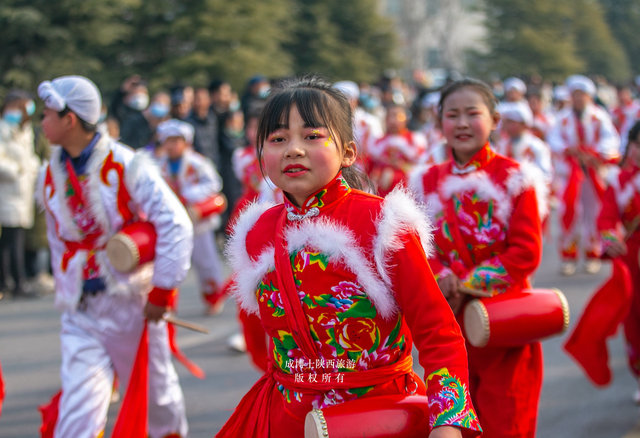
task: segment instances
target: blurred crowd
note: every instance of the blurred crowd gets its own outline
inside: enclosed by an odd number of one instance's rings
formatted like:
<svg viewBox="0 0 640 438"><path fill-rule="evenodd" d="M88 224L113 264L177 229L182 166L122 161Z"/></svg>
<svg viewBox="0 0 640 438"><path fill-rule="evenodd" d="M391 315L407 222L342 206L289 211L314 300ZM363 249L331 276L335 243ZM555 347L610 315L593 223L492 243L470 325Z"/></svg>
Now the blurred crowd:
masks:
<svg viewBox="0 0 640 438"><path fill-rule="evenodd" d="M143 78L134 75L125 79L103 108L98 129L134 149L147 149L155 155L162 155L156 129L161 122L172 119L188 122L194 129L193 149L211 161L222 179L224 193L230 206L235 206L247 185L242 150L255 147L255 126L272 85L270 78L259 75L251 77L240 96L225 79L214 80L207 88L178 83L168 89L151 92ZM449 156L439 120L439 88L459 78L454 74L439 84L429 83L426 75L418 73L406 80L390 70L375 83L355 83L344 80L335 84L350 100L354 113L354 126L361 166L368 174L381 197L399 183L409 184L409 175L418 166L443 163ZM22 297L36 296L52 292L53 284L47 257L46 227L42 214L36 211L33 196L38 167L49 158L51 150L35 118L36 105L32 96L25 91L12 90L5 97L0 110L0 294ZM548 139L561 115L576 105L570 84L554 84L537 76L523 78L495 79L490 83L504 118L492 141L493 146L505 155L512 153L512 143L526 133L539 139L548 150L545 154L553 157ZM593 79L593 103L605 110L622 141L620 153L624 153L628 132L640 118L640 76L635 83L613 86L600 76ZM533 157L553 187L556 182L551 158L548 163ZM220 233L226 229L225 223L233 209L229 208L223 218Z"/></svg>

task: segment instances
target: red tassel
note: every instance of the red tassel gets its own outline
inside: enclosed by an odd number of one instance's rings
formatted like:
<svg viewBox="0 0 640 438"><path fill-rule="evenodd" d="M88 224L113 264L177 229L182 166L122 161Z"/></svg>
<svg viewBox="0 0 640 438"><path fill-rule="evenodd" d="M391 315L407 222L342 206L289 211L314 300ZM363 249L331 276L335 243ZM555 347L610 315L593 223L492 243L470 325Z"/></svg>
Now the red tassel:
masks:
<svg viewBox="0 0 640 438"><path fill-rule="evenodd" d="M4 398L5 393L3 375L2 377L2 372L1 363L0 366L0 416L1 418L2 410L2 406Z"/></svg>
<svg viewBox="0 0 640 438"><path fill-rule="evenodd" d="M145 324L139 347L131 374L127 390L114 427L112 438L147 438L148 434L148 334L148 330L146 322Z"/></svg>
<svg viewBox="0 0 640 438"><path fill-rule="evenodd" d="M611 372L608 362L608 352L606 340L615 334L618 327L623 321L628 311L632 295L632 283L629 269L623 261L618 258L613 260L613 272L611 277L592 297L571 336L564 346L565 350L574 358L583 369L590 380L597 386L605 386L611 382Z"/></svg>
<svg viewBox="0 0 640 438"><path fill-rule="evenodd" d="M191 373L191 374L200 379L205 379L206 375L204 371L198 366L189 359L179 348L177 344L176 337L176 330L174 325L170 323L167 323L168 334L169 338L169 342L170 348L173 354L179 362L183 364Z"/></svg>
<svg viewBox="0 0 640 438"><path fill-rule="evenodd" d="M58 417L59 407L59 403L62 393L60 389L52 398L48 404L39 406L38 409L42 416L42 423L40 428L41 438L53 438L53 436Z"/></svg>

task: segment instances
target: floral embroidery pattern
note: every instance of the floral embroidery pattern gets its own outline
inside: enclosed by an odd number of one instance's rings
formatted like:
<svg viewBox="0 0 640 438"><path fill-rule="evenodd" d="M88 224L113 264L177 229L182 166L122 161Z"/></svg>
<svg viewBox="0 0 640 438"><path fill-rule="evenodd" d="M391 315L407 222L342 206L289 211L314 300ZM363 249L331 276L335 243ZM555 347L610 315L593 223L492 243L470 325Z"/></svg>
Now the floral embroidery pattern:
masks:
<svg viewBox="0 0 640 438"><path fill-rule="evenodd" d="M474 289L491 291L498 294L503 293L511 286L513 280L496 256L486 261L474 269L463 282L463 286Z"/></svg>
<svg viewBox="0 0 640 438"><path fill-rule="evenodd" d="M443 368L430 374L427 380L429 386L432 380L440 386L440 391L436 392L429 397L429 407L437 407L436 414L430 414L430 424L432 428L440 426L454 426L468 428L476 430L481 430L476 413L470 409L469 402L469 394L466 385L462 385L460 379L450 374L447 368Z"/></svg>
<svg viewBox="0 0 640 438"><path fill-rule="evenodd" d="M256 292L256 296L259 302L266 302L268 307L274 309L272 316L277 317L283 317L285 312L279 291L272 281L267 284L262 280Z"/></svg>
<svg viewBox="0 0 640 438"><path fill-rule="evenodd" d="M405 353L407 340L402 330L402 317L390 321L380 320L375 307L353 274L340 270L337 275L332 275L333 269L341 269L330 264L328 255L304 247L290 255L290 259L299 298L307 316L312 337L316 342L323 366L321 370L308 361L285 325L270 334L273 344L272 358L277 367L288 374L304 373L304 378L321 382L324 373L332 373L333 378L338 373L348 373L376 368L397 362ZM284 307L271 272L260 283L257 294L260 305L268 308L271 316L284 321ZM322 395L314 396L313 406L324 407L342 401L353 400L373 390L369 387L334 390L329 398ZM283 387L280 391L288 402L292 403L301 401L300 395Z"/></svg>

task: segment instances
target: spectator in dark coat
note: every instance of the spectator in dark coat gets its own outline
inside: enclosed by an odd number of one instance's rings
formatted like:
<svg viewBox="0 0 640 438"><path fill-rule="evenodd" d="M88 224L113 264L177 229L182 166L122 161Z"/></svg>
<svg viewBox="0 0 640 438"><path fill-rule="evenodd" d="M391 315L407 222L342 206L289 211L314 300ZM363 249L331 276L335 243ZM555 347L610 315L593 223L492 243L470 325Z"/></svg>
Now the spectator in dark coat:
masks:
<svg viewBox="0 0 640 438"><path fill-rule="evenodd" d="M159 123L168 119L170 110L170 98L168 93L164 92L159 92L154 95L151 104L148 108L143 111L136 114L131 114L124 122L121 126L120 133L120 141L134 149L142 148L146 146L153 140L156 128Z"/></svg>
<svg viewBox="0 0 640 438"><path fill-rule="evenodd" d="M211 102L209 91L205 88L199 88L195 90L193 109L191 114L185 121L194 126L195 136L194 134L193 148L199 153L210 159L214 164L220 173L220 158L218 141L218 121L215 112L210 108Z"/></svg>

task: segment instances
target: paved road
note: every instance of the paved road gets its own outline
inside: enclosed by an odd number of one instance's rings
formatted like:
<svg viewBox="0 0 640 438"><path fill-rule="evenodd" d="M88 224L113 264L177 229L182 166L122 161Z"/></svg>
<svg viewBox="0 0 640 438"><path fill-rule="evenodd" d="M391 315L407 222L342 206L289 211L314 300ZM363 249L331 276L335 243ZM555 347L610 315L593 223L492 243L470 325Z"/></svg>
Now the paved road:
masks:
<svg viewBox="0 0 640 438"><path fill-rule="evenodd" d="M621 336L610 342L611 363L615 376L613 384L608 389L598 390L590 385L579 370L561 350L562 339L553 339L545 342L545 377L540 409L538 438L640 438L640 430L634 430L638 423L638 407L633 404L632 395L636 385L627 370ZM7 395L0 422L0 438L37 438L40 419L36 407L46 401L59 387L59 314L53 307L52 296L31 302L0 301L0 357L5 374ZM221 316L210 318L204 317L195 287L195 278L190 275L183 289L180 305L180 316L211 327L211 335L202 335L184 331L179 331L179 342L185 352L208 373L206 380L202 381L191 376L180 364L176 365L185 394L191 438L211 438L224 423L241 397L259 377L245 356L229 351L226 346L226 338L237 330L234 306L230 301ZM536 281L536 287L557 287L564 291L572 309L572 324L576 321L587 299L597 285L608 277L610 271L608 266L595 276L580 273L570 278L564 278L557 274L559 262L552 245L548 245ZM110 426L117 412L118 405L112 405L110 413Z"/></svg>

